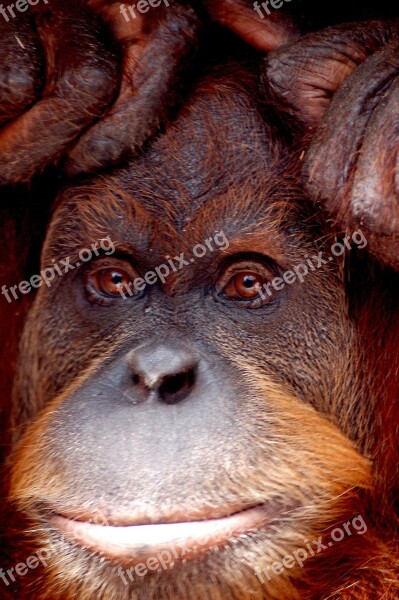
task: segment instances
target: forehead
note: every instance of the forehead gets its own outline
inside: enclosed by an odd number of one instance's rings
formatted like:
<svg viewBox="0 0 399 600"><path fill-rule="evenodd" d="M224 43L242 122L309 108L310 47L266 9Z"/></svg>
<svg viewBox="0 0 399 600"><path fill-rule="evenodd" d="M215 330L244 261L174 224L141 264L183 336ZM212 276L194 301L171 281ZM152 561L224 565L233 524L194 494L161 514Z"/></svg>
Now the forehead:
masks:
<svg viewBox="0 0 399 600"><path fill-rule="evenodd" d="M50 232L50 237L80 244L109 235L141 245L143 250L149 245L162 244L166 246L178 238L181 244L199 241L217 229L222 229L229 235L243 235L261 230L279 229L282 225L293 226L298 220L296 203L298 190L293 187L294 177L281 140L275 128L272 115L263 115L256 101L257 84L252 74L235 67L229 73L222 76L214 73L198 82L176 119L167 126L165 131L141 156L107 177L103 176L83 186L67 190L61 199Z"/></svg>

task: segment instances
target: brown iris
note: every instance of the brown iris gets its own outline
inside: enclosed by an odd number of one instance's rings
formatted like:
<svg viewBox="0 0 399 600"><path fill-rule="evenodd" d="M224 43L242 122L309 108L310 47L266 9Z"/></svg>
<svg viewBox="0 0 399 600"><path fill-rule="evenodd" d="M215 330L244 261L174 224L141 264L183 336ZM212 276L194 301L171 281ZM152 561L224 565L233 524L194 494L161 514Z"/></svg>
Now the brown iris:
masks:
<svg viewBox="0 0 399 600"><path fill-rule="evenodd" d="M104 268L92 274L90 280L92 285L96 291L111 297L120 297L121 291L128 290L132 285L132 276L126 271L119 268Z"/></svg>
<svg viewBox="0 0 399 600"><path fill-rule="evenodd" d="M224 295L232 299L253 300L259 296L259 286L262 286L266 280L258 273L250 271L245 271L234 274L229 281L224 290Z"/></svg>

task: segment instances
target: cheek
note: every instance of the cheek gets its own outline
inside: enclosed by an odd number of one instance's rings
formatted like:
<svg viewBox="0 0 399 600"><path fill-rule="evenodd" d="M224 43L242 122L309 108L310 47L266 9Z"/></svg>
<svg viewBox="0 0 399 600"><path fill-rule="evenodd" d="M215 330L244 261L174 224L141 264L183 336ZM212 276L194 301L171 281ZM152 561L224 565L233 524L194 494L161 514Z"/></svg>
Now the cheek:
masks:
<svg viewBox="0 0 399 600"><path fill-rule="evenodd" d="M71 317L71 311L65 308L62 303L55 301L47 292L37 297L29 315L22 335L17 370L17 377L14 386L14 398L13 405L14 419L20 422L22 413L26 419L30 419L58 394L69 385L102 354L101 350L102 344L110 344L112 336L104 334L101 330L85 326Z"/></svg>
<svg viewBox="0 0 399 600"><path fill-rule="evenodd" d="M354 327L348 318L346 300L343 287L338 280L325 276L319 279L309 276L304 283L282 291L287 294L277 306L258 309L237 309L233 307L207 313L207 327L196 332L198 336L206 339L209 345L213 345L214 351L240 367L247 364L251 364L258 378L272 377L282 385L288 386L305 402L318 407L330 415L332 408L337 406L337 393L341 397L356 380L355 364L358 350Z"/></svg>

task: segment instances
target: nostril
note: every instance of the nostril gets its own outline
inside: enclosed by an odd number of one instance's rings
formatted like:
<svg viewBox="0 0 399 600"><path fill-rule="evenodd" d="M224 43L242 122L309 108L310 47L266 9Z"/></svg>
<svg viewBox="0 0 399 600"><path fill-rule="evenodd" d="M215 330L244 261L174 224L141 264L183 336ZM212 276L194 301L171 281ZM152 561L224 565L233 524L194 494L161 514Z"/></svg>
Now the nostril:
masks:
<svg viewBox="0 0 399 600"><path fill-rule="evenodd" d="M174 404L184 399L191 393L198 374L199 362L199 355L195 348L182 343L167 342L160 342L141 346L130 352L126 358L127 373L129 384L134 389L134 393L140 401L157 400L169 404Z"/></svg>
<svg viewBox="0 0 399 600"><path fill-rule="evenodd" d="M184 399L189 394L195 383L196 375L195 369L194 368L185 372L164 377L158 391L159 396L162 401L168 404L176 403Z"/></svg>

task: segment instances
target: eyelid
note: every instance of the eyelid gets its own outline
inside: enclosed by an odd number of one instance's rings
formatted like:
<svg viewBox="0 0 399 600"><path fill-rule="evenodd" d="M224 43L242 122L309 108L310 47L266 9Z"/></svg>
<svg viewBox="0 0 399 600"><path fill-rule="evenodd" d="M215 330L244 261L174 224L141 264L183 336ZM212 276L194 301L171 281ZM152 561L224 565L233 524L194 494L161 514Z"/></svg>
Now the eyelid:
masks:
<svg viewBox="0 0 399 600"><path fill-rule="evenodd" d="M118 268L132 271L137 274L135 276L140 276L138 269L132 262L132 261L126 258L116 256L100 256L93 260L89 263L87 263L87 269L93 272L109 268L117 270Z"/></svg>
<svg viewBox="0 0 399 600"><path fill-rule="evenodd" d="M95 261L84 271L83 278L83 285L86 297L91 304L98 304L102 306L111 306L114 302L119 300L119 296L108 295L95 287L93 283L92 279L96 274L106 270L125 271L132 283L136 278L140 278L140 274L130 261L125 259L120 259L113 257L99 258ZM137 299L143 295L142 291L131 295L126 292L128 298ZM126 299L121 292L120 299L122 300Z"/></svg>
<svg viewBox="0 0 399 600"><path fill-rule="evenodd" d="M220 271L218 279L219 281L225 279L226 283L227 283L229 279L235 275L244 271L252 272L257 274L272 278L279 274L278 269L270 266L266 264L266 261L249 259L250 260L243 258L227 265Z"/></svg>
<svg viewBox="0 0 399 600"><path fill-rule="evenodd" d="M246 272L255 274L267 281L272 281L276 276L280 275L280 271L277 265L271 261L266 257L235 257L233 262L229 262L221 271L216 283L215 288L216 298L223 303L243 309L259 308L275 304L277 291L269 297L263 298L260 294L253 298L234 298L224 294L231 281L237 274Z"/></svg>

